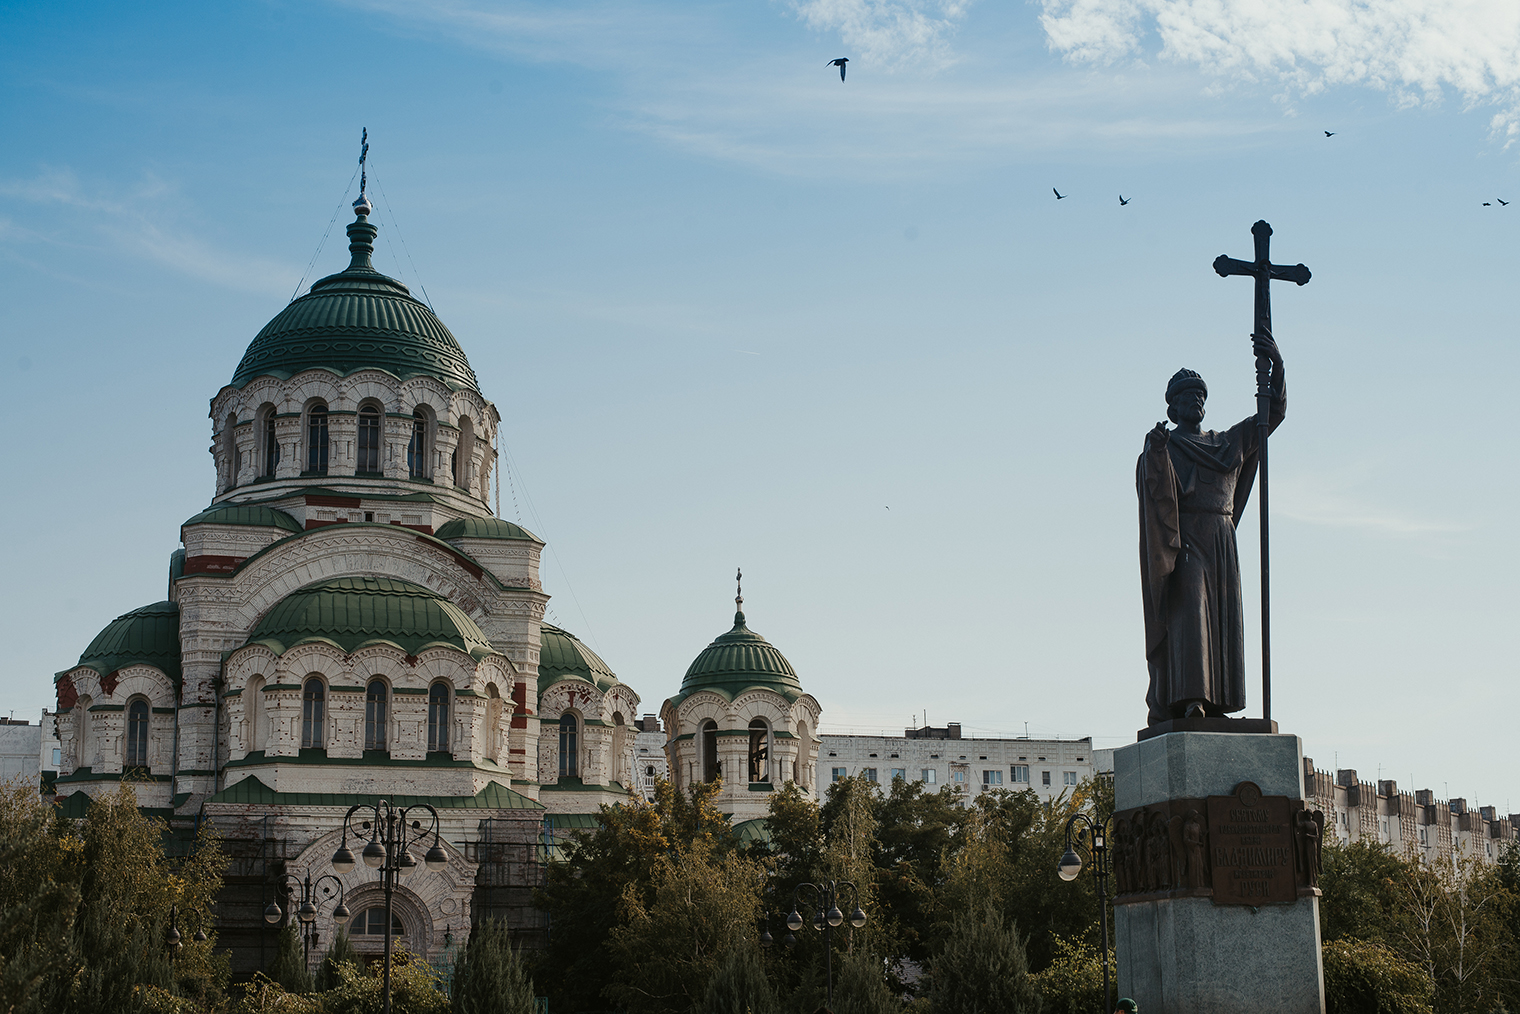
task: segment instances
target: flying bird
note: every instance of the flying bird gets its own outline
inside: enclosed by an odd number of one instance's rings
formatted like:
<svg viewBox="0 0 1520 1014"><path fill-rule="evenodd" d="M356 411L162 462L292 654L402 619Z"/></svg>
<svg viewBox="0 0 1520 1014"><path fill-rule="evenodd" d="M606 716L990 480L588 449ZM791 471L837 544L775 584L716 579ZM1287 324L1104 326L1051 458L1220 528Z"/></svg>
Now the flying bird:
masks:
<svg viewBox="0 0 1520 1014"><path fill-rule="evenodd" d="M842 83L845 79L846 69L846 65L849 61L849 58L838 58L829 62L826 66L837 66L839 69L840 76Z"/></svg>
<svg viewBox="0 0 1520 1014"><path fill-rule="evenodd" d="M1490 202L1482 202L1482 206L1489 207L1487 206L1492 206Z"/></svg>
<svg viewBox="0 0 1520 1014"><path fill-rule="evenodd" d="M1324 131L1326 138L1334 136L1336 132Z"/></svg>
<svg viewBox="0 0 1520 1014"><path fill-rule="evenodd" d="M1501 206L1507 206L1510 202L1501 199L1495 198Z"/></svg>
<svg viewBox="0 0 1520 1014"><path fill-rule="evenodd" d="M1059 191L1054 188L1052 188L1054 194L1057 200L1066 199L1067 195L1063 195L1059 193Z"/></svg>
<svg viewBox="0 0 1520 1014"><path fill-rule="evenodd" d="M1126 206L1131 200L1126 199L1120 194L1118 198L1121 206Z"/></svg>

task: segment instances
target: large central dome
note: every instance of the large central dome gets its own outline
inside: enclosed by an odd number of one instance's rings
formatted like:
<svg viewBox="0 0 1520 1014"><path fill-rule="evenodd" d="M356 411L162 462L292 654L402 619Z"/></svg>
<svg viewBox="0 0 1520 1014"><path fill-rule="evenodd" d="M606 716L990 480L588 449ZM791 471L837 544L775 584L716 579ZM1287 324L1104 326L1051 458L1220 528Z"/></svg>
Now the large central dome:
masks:
<svg viewBox="0 0 1520 1014"><path fill-rule="evenodd" d="M370 263L377 228L362 213L347 229L353 261L347 269L317 281L307 294L291 302L262 329L249 346L230 383L239 389L257 376L271 375L284 380L303 370L322 367L343 376L368 367L386 370L404 380L417 375L431 376L455 388L478 389L476 377L456 339L427 305L414 298L403 283L377 272Z"/></svg>

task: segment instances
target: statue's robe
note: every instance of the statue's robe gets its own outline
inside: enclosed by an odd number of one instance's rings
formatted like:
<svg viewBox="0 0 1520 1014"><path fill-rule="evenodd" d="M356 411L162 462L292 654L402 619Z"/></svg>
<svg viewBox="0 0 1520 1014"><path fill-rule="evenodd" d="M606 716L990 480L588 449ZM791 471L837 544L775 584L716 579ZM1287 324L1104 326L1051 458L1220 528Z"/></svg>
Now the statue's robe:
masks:
<svg viewBox="0 0 1520 1014"><path fill-rule="evenodd" d="M1165 445L1157 447L1149 437L1137 467L1145 634L1150 683L1147 699L1150 725L1182 716L1188 704L1201 701L1208 715L1219 716L1245 709L1244 631L1241 586L1235 531L1251 491L1257 467L1259 430L1255 415L1222 432L1204 431L1194 436L1172 429ZM1275 430L1285 416L1285 386L1279 375L1269 416L1270 429Z"/></svg>

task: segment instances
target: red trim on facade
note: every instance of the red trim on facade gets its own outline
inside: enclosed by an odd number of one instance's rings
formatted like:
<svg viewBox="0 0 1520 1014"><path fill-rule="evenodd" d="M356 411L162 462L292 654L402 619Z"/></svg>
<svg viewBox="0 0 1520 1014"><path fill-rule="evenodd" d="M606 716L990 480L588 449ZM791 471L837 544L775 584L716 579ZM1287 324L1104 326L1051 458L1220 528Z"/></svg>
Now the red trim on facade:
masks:
<svg viewBox="0 0 1520 1014"><path fill-rule="evenodd" d="M200 574L220 574L233 572L247 557L212 555L199 555L186 557L184 567L185 575Z"/></svg>
<svg viewBox="0 0 1520 1014"><path fill-rule="evenodd" d="M306 505L313 506L324 506L353 508L358 509L361 505L361 499L352 497L326 496L309 494L304 497Z"/></svg>
<svg viewBox="0 0 1520 1014"><path fill-rule="evenodd" d="M456 561L477 579L483 577L483 570L466 556L446 544L441 548L445 549L455 557ZM419 536L418 541L420 542L425 541Z"/></svg>

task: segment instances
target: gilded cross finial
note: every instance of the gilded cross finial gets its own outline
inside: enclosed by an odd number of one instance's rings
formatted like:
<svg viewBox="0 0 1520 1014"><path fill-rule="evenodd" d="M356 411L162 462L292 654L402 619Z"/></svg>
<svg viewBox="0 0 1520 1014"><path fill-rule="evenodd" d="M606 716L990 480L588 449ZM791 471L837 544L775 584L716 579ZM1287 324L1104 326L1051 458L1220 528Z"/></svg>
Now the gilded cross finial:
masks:
<svg viewBox="0 0 1520 1014"><path fill-rule="evenodd" d="M736 599L736 608L742 611L743 598L742 597L742 567L736 571L736 584L737 588Z"/></svg>
<svg viewBox="0 0 1520 1014"><path fill-rule="evenodd" d="M367 197L367 154L369 146L367 142L367 128L362 128L361 143L361 152L359 160L359 165L361 176L361 187L360 194L353 204L356 215L367 216L372 210L372 206Z"/></svg>

